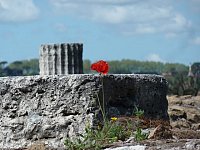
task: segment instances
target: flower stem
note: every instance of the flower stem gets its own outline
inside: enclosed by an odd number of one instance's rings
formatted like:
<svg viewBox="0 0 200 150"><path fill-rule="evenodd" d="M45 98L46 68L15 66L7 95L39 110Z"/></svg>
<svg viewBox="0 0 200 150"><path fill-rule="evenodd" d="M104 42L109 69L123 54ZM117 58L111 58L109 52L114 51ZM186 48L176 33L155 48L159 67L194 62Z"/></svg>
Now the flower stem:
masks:
<svg viewBox="0 0 200 150"><path fill-rule="evenodd" d="M103 114L104 118L104 123L106 119L105 108L105 98L104 87L103 76L100 76L102 84L102 106L103 112L104 116Z"/></svg>

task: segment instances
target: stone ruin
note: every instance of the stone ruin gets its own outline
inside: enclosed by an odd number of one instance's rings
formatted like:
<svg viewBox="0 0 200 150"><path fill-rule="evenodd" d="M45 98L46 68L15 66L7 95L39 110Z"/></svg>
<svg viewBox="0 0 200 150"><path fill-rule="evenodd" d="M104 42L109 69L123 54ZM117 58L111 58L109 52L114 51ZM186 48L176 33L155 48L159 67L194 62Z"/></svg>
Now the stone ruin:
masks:
<svg viewBox="0 0 200 150"><path fill-rule="evenodd" d="M39 66L40 70L40 75L57 75L76 74L82 74L83 72L83 65L82 56L83 48L83 44L77 43L73 43L69 44L67 43L63 43L61 44L55 44L41 45L40 52Z"/></svg>
<svg viewBox="0 0 200 150"><path fill-rule="evenodd" d="M61 59L62 57L60 54L60 50L72 51L69 50L70 44L65 44L66 48L58 50L58 52L45 47L55 47L53 46L42 46L42 57L40 61L40 68L42 65L41 75L35 76L7 77L0 77L0 84L0 148L19 148L26 147L37 141L41 141L50 146L57 148L64 148L64 138L69 137L77 136L84 133L85 126L89 123L91 126L95 126L102 119L98 100L102 101L102 90L104 90L105 109L108 117L126 115L131 115L135 106L145 111L145 117L163 119L168 119L168 115L167 111L168 107L168 103L166 98L167 90L167 81L162 76L154 75L122 74L124 75L108 75L102 76L91 74L69 74L67 73L82 72L81 65L77 68L71 70L75 70L71 72L66 68L62 69L63 65L62 63L54 67L51 65L60 61L48 58L58 56L60 60L65 60L65 68L67 63L67 62L73 60L73 58L68 59ZM69 75L53 75L57 73ZM65 58L68 57L69 53L65 53ZM44 62L45 58L49 62ZM71 69L76 66L71 65ZM49 70L52 67L53 72ZM45 64L48 69L45 69Z"/></svg>

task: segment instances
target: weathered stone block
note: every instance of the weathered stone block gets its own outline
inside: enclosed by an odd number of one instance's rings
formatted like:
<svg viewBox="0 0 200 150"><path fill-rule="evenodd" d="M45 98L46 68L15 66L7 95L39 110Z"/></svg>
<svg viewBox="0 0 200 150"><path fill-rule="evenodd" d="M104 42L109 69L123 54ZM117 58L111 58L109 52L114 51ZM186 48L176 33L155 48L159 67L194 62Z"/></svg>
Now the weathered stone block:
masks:
<svg viewBox="0 0 200 150"><path fill-rule="evenodd" d="M83 72L83 63L82 56L83 48L83 44L77 43L64 43L60 44L49 44L41 45L40 50L40 57L39 61L40 75L58 75L77 74L82 74Z"/></svg>
<svg viewBox="0 0 200 150"><path fill-rule="evenodd" d="M144 110L146 117L168 119L167 109L168 105L166 97L167 89L167 85L166 81L162 76L152 75L108 75L104 76L94 75L88 75L47 76L8 77L0 77L0 147L4 148L8 147L13 148L24 147L37 140L45 141L49 146L58 147L64 147L63 142L66 136L71 137L85 132L84 131L86 124L93 126L98 122L101 116L100 109L98 102L98 97L102 104L103 95L104 95L105 107L108 116L131 115L135 105Z"/></svg>

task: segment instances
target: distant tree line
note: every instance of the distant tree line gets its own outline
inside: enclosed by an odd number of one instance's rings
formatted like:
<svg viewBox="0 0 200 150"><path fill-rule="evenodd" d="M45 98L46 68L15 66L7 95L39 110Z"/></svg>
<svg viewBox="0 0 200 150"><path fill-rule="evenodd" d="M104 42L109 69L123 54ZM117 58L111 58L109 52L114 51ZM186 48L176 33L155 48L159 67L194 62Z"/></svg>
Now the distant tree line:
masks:
<svg viewBox="0 0 200 150"><path fill-rule="evenodd" d="M15 61L9 64L5 61L0 61L0 76L22 76L35 75L39 74L39 63L38 59L31 59L29 60Z"/></svg>
<svg viewBox="0 0 200 150"><path fill-rule="evenodd" d="M156 74L160 74L168 72L175 72L184 71L188 71L188 66L184 65L185 64L173 63L165 63L149 61L139 61L135 60L123 59L124 60L120 60L108 61L110 68L109 73L114 74L128 74L137 73L142 74L140 73ZM91 61L89 60L85 60L84 63L84 69L85 73L91 73L90 67L91 63Z"/></svg>
<svg viewBox="0 0 200 150"><path fill-rule="evenodd" d="M109 73L112 74L131 74L135 73L140 74L156 74L165 76L168 82L168 94L183 95L189 94L193 95L197 95L200 90L200 62L193 63L191 67L192 74L188 77L189 66L183 65L185 64L173 63L167 63L148 61L140 61L134 60L124 59L122 60L118 60L108 61L110 68ZM9 64L5 61L0 61L0 76L17 76L38 75L39 73L39 63L38 59L31 59L29 60L15 61ZM88 74L91 73L96 73L92 71L91 71L90 67L91 65L91 61L87 59L88 60L84 60L83 65L84 73Z"/></svg>

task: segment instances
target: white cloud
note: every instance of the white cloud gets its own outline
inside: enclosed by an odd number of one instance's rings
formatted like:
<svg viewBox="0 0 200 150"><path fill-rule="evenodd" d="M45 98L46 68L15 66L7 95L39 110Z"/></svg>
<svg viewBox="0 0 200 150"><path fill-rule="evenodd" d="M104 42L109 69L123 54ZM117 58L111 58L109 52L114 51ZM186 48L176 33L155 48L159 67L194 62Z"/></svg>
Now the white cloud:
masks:
<svg viewBox="0 0 200 150"><path fill-rule="evenodd" d="M149 57L148 55L146 59L149 61L162 62L166 62L157 54L150 54Z"/></svg>
<svg viewBox="0 0 200 150"><path fill-rule="evenodd" d="M153 27L151 26L147 26L139 25L138 26L135 31L137 33L155 33L156 31L157 30Z"/></svg>
<svg viewBox="0 0 200 150"><path fill-rule="evenodd" d="M137 34L156 33L161 32L165 34L172 35L183 33L187 31L191 26L191 22L184 17L183 15L178 12L176 12L170 4L170 1L152 0L140 1L142 0L50 0L51 4L55 7L56 12L61 12L67 14L71 14L77 17L77 16L82 17L87 19L105 24L121 31L121 33L128 34Z"/></svg>
<svg viewBox="0 0 200 150"><path fill-rule="evenodd" d="M67 28L65 24L61 23L57 23L56 25L55 23L55 28L60 32L66 32L67 30Z"/></svg>
<svg viewBox="0 0 200 150"><path fill-rule="evenodd" d="M126 21L127 18L126 17L128 12L122 7L114 7L114 8L108 11L106 8L102 8L100 11L100 9L95 11L93 14L92 19L93 17L93 20L102 22L112 24L116 24L120 23L124 21Z"/></svg>
<svg viewBox="0 0 200 150"><path fill-rule="evenodd" d="M0 22L15 22L26 21L30 20L35 19L37 18L39 14L39 10L34 4L32 0L0 0Z"/></svg>
<svg viewBox="0 0 200 150"><path fill-rule="evenodd" d="M200 37L197 37L193 39L192 42L193 44L200 45Z"/></svg>
<svg viewBox="0 0 200 150"><path fill-rule="evenodd" d="M176 33L168 32L170 33L166 33L165 36L167 38L174 38L178 35Z"/></svg>

